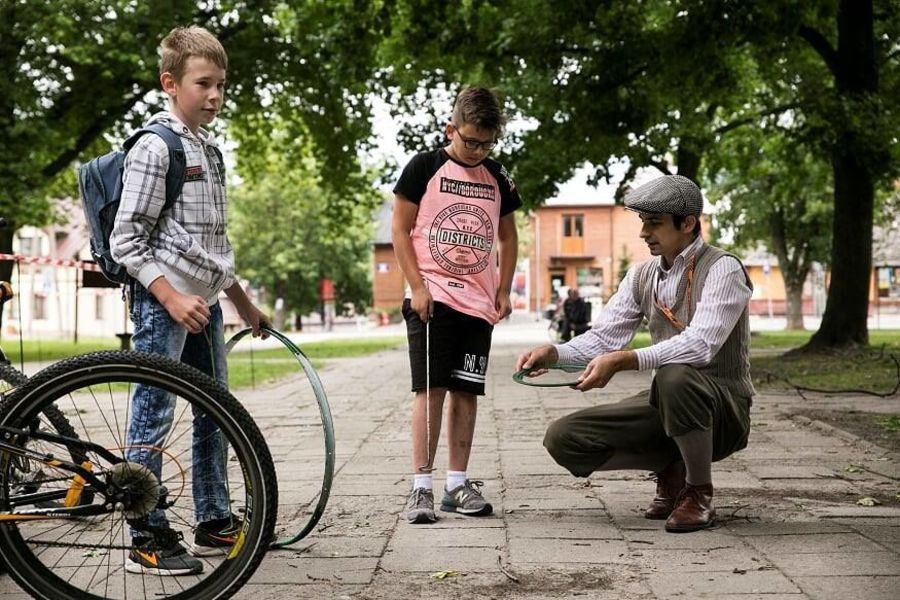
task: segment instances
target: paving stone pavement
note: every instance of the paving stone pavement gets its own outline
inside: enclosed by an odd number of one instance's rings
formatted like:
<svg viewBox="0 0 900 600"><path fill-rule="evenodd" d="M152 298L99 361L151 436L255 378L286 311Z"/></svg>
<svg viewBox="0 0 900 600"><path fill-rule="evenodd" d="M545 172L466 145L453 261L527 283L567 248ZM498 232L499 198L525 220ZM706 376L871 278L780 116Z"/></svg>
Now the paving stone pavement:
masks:
<svg viewBox="0 0 900 600"><path fill-rule="evenodd" d="M406 352L403 348L360 359L333 361L321 371L332 407L338 444L337 474L327 512L317 531L291 549L272 552L238 598L443 598L466 597L514 599L549 598L644 599L699 598L788 600L897 599L900 591L900 457L814 421L786 416L802 401L791 395L759 395L753 407L753 428L748 449L714 466L719 524L712 530L690 534L666 534L662 522L645 520L641 512L656 490L646 472L621 471L577 480L553 462L541 445L545 427L556 417L595 403L613 402L648 386L649 373L619 373L607 390L588 392L520 386L510 379L517 353L545 339L540 325L519 323L497 326L486 395L480 400L470 477L485 480L484 494L495 506L492 518L469 518L441 512L438 523L428 526L406 524L401 512L412 481L409 442L410 400ZM282 495L297 509L314 498L318 464L301 461L315 456L321 444L315 413L308 411L301 431L289 424L294 417L273 407L260 410L258 399L246 400L255 413L272 411L284 417L277 426L262 424L273 450L286 450L279 467ZM447 464L443 441L436 459L436 496ZM876 497L884 503L870 508L856 504L863 497ZM431 574L448 571L458 573L439 580Z"/></svg>
<svg viewBox="0 0 900 600"><path fill-rule="evenodd" d="M648 386L648 373L618 373L606 390L588 392L520 386L510 379L516 354L546 338L540 323L503 324L496 329L486 396L480 400L470 477L485 480L484 493L496 509L492 517L474 518L442 513L436 525L408 525L400 513L411 484L409 425L411 396L405 347L361 358L332 360L320 371L332 408L337 441L336 477L326 513L314 533L291 548L270 552L253 578L235 597L244 599L309 598L395 599L414 598L495 598L500 599L577 598L630 600L714 598L724 600L897 600L900 588L900 456L815 421L788 415L804 401L787 393L757 395L752 411L753 426L748 449L713 466L718 521L714 529L690 534L666 534L662 522L645 520L641 512L656 490L646 472L623 471L576 479L553 462L541 445L544 429L554 418L596 403L613 402ZM312 396L298 392L300 383L292 380L266 389L237 393L261 426L275 458L281 498L280 527L288 533L305 523L321 482L323 457L321 425ZM435 488L439 492L447 462L444 440L436 457ZM19 597L7 581L0 581L0 599ZM870 409L897 413L896 397ZM882 504L870 507L856 504L861 497L876 497ZM848 397L839 401L851 407L858 399ZM441 580L432 574L453 572Z"/></svg>

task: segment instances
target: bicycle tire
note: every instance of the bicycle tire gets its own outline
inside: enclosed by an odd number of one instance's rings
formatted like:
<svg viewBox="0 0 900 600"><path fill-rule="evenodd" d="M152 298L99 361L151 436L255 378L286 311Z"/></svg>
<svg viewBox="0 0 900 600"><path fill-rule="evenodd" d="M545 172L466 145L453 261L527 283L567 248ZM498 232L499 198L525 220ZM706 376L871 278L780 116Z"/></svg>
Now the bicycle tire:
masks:
<svg viewBox="0 0 900 600"><path fill-rule="evenodd" d="M28 381L28 377L15 368L8 364L0 362L0 381L5 381L13 387L18 387L23 385Z"/></svg>
<svg viewBox="0 0 900 600"><path fill-rule="evenodd" d="M138 597L142 585L147 597L147 584L163 587L163 592L149 593L154 598L213 600L228 598L238 591L258 567L273 538L277 506L277 486L274 466L263 436L244 408L226 389L198 370L165 357L134 352L97 352L61 361L40 372L9 395L0 407L0 426L19 427L60 397L69 397L74 403L73 392L93 386L107 386L112 394L113 386L124 382L156 386L185 399L192 409L197 409L210 418L229 444L233 457L238 459L242 480L246 487L245 535L240 546L236 546L228 557L197 585L186 588L176 578L121 573L124 597ZM32 549L19 530L30 522L6 521L0 529L0 557L6 564L8 572L21 587L36 598L48 599L71 598L78 600L94 600L120 597L109 595L109 583L102 594L91 593L89 584L86 590L61 577L64 569L46 565ZM0 510L9 510L8 477L8 453L0 453ZM114 546L110 547L106 574L110 577ZM81 560L83 565L92 559L86 557ZM117 393L130 399L130 387L127 394ZM67 552L82 545L73 545ZM110 540L115 539L110 528Z"/></svg>
<svg viewBox="0 0 900 600"><path fill-rule="evenodd" d="M59 408L54 404L48 406L43 410L43 414L46 420L60 436L78 438L74 428ZM29 378L17 369L9 364L0 363L0 381L6 382L13 388L20 388L28 382ZM80 464L84 459L83 453L79 453L77 449L73 447L68 447L70 457L73 463Z"/></svg>
<svg viewBox="0 0 900 600"><path fill-rule="evenodd" d="M322 517L328 502L333 481L336 460L335 437L332 415L323 384L311 362L304 352L288 338L276 330L263 325L262 330L277 340L289 350L301 367L309 382L315 397L322 422L325 452L325 463L322 483L317 503L311 515L303 527L294 535L276 539L272 544L272 548L281 548L289 546L301 540L311 533ZM226 345L226 353L230 353L237 343L253 331L250 327L235 333Z"/></svg>

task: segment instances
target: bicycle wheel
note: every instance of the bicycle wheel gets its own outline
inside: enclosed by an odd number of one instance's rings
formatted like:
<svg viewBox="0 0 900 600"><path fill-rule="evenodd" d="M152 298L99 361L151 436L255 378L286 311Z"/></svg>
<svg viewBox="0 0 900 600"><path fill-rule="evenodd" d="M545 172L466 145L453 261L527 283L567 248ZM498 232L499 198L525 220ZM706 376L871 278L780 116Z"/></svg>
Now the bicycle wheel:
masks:
<svg viewBox="0 0 900 600"><path fill-rule="evenodd" d="M28 378L22 373L10 365L0 361L0 393L8 391L13 388L23 385L27 382Z"/></svg>
<svg viewBox="0 0 900 600"><path fill-rule="evenodd" d="M263 330L283 346L282 350L271 348L262 351L258 360L261 372L266 364L283 364L284 360L298 363L299 369L276 385L265 385L268 392L268 405L280 405L283 409L253 412L258 424L269 432L280 427L290 428L294 442L312 428L321 427L324 443L323 454L306 454L305 459L314 464L320 460L323 464L322 482L317 495L312 495L306 481L298 481L287 472L278 497L282 503L276 525L276 539L273 543L274 548L286 547L299 541L311 533L322 517L328 502L334 475L336 456L333 421L324 386L309 358L288 337L264 325ZM251 385L256 388L253 354L253 337L247 338L252 330L247 328L234 334L225 346L233 367L249 364L251 371ZM288 467L294 463L290 455L295 451L294 443L288 446L275 444L270 448L276 460L276 476L279 466ZM238 343L246 338L250 352L232 352ZM312 418L313 406L318 413L320 424Z"/></svg>
<svg viewBox="0 0 900 600"><path fill-rule="evenodd" d="M18 448L28 443L27 425L54 403L66 414L81 442L72 438L44 437L41 443L59 446L54 456L63 456L67 446L80 445L85 454L85 467L100 482L83 486L95 498L90 506L76 505L80 516L21 520L23 514L35 509L14 491L12 450L0 452L0 514L5 516L0 532L0 555L16 582L34 597L87 599L164 598L211 600L230 597L246 582L258 566L273 537L277 500L275 473L266 443L252 419L228 391L194 368L162 357L132 352L103 352L71 358L49 367L12 392L0 408L0 430L5 434L14 429L13 442ZM237 542L225 555L197 557L203 567L200 573L170 577L124 570L134 550L130 530L161 510L171 529L191 540L196 527L194 515L214 494L224 494L231 511L243 519ZM173 409L171 426L151 446L128 446L127 432L134 389L139 385L163 389ZM42 463L55 476L42 481L41 496L56 492L69 507L77 500L79 485L71 470L45 459ZM159 474L126 458L136 450L147 450L160 460ZM208 445L215 438L226 451L209 454L194 450ZM210 463L220 464L219 477L198 476L194 471L208 471ZM215 425L199 435L193 424L198 420Z"/></svg>
<svg viewBox="0 0 900 600"><path fill-rule="evenodd" d="M20 483L16 493L36 493L47 476L42 464L24 457L13 457L12 467L15 471L10 478ZM77 434L72 426L56 405L49 405L42 412L39 417L29 425L29 429L57 433L62 436L73 438L78 438ZM0 394L7 392L11 389L25 385L29 378L9 364L0 363ZM74 464L81 464L84 459L84 454L75 444L67 447L68 457ZM30 449L43 454L51 452L52 448L44 447L43 441L30 438ZM36 505L42 507L52 506L53 502L44 502Z"/></svg>

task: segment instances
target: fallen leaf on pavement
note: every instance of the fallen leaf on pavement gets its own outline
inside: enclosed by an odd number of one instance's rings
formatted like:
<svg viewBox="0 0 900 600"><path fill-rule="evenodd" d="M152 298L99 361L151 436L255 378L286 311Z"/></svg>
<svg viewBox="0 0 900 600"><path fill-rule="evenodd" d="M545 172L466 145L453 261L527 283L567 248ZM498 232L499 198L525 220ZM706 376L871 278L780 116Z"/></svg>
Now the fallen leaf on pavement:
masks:
<svg viewBox="0 0 900 600"><path fill-rule="evenodd" d="M430 577L441 580L446 578L451 577L459 576L461 574L457 571L451 570L447 570L443 571L433 572Z"/></svg>

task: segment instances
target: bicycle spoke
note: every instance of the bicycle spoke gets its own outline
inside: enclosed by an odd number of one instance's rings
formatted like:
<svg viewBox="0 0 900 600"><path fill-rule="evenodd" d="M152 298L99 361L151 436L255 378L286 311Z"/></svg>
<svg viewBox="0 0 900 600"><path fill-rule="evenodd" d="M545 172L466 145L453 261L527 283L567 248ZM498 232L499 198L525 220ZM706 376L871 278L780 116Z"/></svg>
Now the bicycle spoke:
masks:
<svg viewBox="0 0 900 600"><path fill-rule="evenodd" d="M24 513L47 501L84 511L86 516L65 518L9 521L0 530L0 547L11 573L46 573L45 577L29 579L29 591L41 598L76 597L123 600L129 598L163 598L182 594L193 599L214 600L230 593L254 571L271 539L277 505L273 485L274 469L262 436L239 404L227 392L199 374L172 361L131 353L107 353L86 367L81 357L52 375L64 383L34 387L40 390L7 414L0 414L0 426L22 430L20 443L37 457L9 459L0 475L0 495ZM197 514L217 515L228 509L244 515L246 522L241 552L227 560L223 554L193 558L177 547L195 541ZM169 422L131 420L148 418L163 406ZM92 476L85 483L73 470L71 463L88 469ZM28 435L31 430L54 435L51 439ZM51 419L44 408L52 406L58 412ZM88 443L109 452L89 450ZM254 505L254 512L241 511L244 506ZM135 401L134 393L150 395Z"/></svg>

